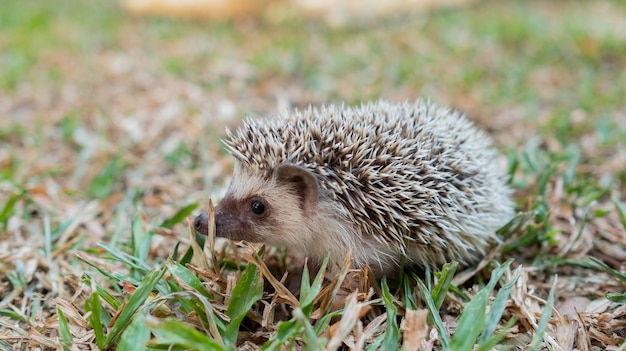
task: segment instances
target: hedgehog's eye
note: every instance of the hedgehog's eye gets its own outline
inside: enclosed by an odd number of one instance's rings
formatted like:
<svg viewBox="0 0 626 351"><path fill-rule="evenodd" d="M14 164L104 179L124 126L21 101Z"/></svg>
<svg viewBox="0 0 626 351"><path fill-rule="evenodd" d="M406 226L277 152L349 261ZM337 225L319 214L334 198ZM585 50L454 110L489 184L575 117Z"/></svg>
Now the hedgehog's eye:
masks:
<svg viewBox="0 0 626 351"><path fill-rule="evenodd" d="M263 214L265 210L265 206L262 202L257 200L253 200L251 203L251 209L254 214L259 215Z"/></svg>

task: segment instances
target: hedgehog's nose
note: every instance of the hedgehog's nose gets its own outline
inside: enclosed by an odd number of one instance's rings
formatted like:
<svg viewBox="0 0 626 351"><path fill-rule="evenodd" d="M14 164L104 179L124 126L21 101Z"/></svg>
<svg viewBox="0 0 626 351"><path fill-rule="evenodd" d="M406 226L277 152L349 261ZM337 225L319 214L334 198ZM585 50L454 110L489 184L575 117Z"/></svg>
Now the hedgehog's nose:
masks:
<svg viewBox="0 0 626 351"><path fill-rule="evenodd" d="M194 227L196 231L203 235L208 235L208 213L204 212L195 217L194 222Z"/></svg>

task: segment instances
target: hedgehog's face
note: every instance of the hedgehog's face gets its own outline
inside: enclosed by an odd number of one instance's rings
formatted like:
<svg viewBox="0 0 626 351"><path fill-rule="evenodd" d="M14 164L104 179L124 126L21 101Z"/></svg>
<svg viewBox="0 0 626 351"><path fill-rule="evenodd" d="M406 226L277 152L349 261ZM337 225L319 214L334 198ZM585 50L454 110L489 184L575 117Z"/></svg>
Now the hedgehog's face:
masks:
<svg viewBox="0 0 626 351"><path fill-rule="evenodd" d="M274 169L270 177L265 177L259 174L255 174L242 167L237 167L226 195L222 201L215 208L216 235L233 240L244 240L252 242L262 242L278 246L302 246L311 240L309 232L305 229L308 225L310 217L315 215L319 195L317 181L314 175L304 168L291 164L282 164Z"/></svg>

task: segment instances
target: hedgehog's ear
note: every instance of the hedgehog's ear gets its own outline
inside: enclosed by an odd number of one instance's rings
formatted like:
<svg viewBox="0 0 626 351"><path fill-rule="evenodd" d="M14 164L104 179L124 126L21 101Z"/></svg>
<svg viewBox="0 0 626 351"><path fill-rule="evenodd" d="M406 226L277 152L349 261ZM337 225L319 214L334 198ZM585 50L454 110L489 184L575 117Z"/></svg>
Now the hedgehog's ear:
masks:
<svg viewBox="0 0 626 351"><path fill-rule="evenodd" d="M289 163L279 165L275 170L276 177L279 182L292 187L300 198L300 206L304 213L308 215L312 214L314 212L318 202L319 196L319 191L317 179L309 170L297 165Z"/></svg>

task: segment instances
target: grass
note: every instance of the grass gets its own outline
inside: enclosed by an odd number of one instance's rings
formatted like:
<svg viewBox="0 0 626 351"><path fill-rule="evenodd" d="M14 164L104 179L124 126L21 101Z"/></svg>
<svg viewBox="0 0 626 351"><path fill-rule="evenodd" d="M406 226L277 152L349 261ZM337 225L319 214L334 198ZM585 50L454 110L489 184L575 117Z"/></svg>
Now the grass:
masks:
<svg viewBox="0 0 626 351"><path fill-rule="evenodd" d="M36 3L8 0L0 13L0 246L0 349L116 349L229 350L237 348L373 349L518 350L625 349L626 256L626 70L626 6L622 1L578 2L509 1L489 2L411 15L354 28L331 28L291 14L259 20L213 22L137 18L126 15L113 2L57 1ZM510 176L519 215L499 231L504 240L475 269L449 264L421 276L407 275L396 284L368 280L365 273L344 269L338 277L309 276L302 262L281 248L264 248L257 252L220 241L215 244L191 233L186 219L206 208L207 198L219 199L233 165L219 141L226 127L236 127L243 116L271 114L282 107L335 102L357 103L369 99L412 100L420 95L460 109L490 134ZM286 287L301 286L296 297Z"/></svg>

